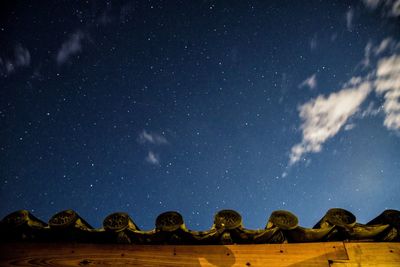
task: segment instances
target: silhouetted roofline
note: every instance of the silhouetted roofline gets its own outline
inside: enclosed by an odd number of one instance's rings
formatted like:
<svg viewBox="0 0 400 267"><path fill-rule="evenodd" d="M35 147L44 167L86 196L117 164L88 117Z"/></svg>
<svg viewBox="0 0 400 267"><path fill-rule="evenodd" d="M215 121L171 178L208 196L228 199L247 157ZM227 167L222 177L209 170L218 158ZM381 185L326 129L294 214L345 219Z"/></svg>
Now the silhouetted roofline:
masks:
<svg viewBox="0 0 400 267"><path fill-rule="evenodd" d="M111 214L104 219L102 228L96 230L73 210L66 210L53 215L47 224L36 217L26 210L20 210L12 213L3 218L0 225L0 238L1 242L29 241L34 242L68 242L91 243L119 243L142 244L183 244L190 245L213 244L256 244L317 242L334 241L362 241L385 242L400 242L400 210L386 210L367 224L356 223L356 217L349 211L338 208L334 208L329 210L313 228L305 228L298 225L298 218L289 211L279 210L272 212L264 229L252 230L243 227L241 214L233 210L222 210L215 214L212 227L204 231L194 231L186 228L182 215L175 211L164 212L157 217L155 229L147 231L140 230L127 213L119 212Z"/></svg>

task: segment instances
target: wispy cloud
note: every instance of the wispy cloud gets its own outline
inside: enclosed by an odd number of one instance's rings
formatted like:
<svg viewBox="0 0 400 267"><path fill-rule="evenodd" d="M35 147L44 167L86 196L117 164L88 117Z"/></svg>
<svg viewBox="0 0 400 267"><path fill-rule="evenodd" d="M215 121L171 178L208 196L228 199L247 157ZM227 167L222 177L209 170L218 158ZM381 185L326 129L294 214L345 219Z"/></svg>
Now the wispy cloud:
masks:
<svg viewBox="0 0 400 267"><path fill-rule="evenodd" d="M400 42L396 42L393 38L389 37L382 40L380 44L374 48L374 55L377 56L387 51L393 52L394 51L400 48Z"/></svg>
<svg viewBox="0 0 400 267"><path fill-rule="evenodd" d="M352 130L355 126L355 124L351 123L352 124L347 124L344 126L344 130L347 131L348 131Z"/></svg>
<svg viewBox="0 0 400 267"><path fill-rule="evenodd" d="M72 56L82 51L82 42L86 36L85 35L82 31L79 30L77 31L71 35L69 37L62 45L57 54L56 60L59 65L61 65L65 63Z"/></svg>
<svg viewBox="0 0 400 267"><path fill-rule="evenodd" d="M0 72L4 75L8 75L13 73L19 68L26 67L30 65L31 60L31 56L29 51L25 48L18 44L14 48L14 54L13 58L0 58Z"/></svg>
<svg viewBox="0 0 400 267"><path fill-rule="evenodd" d="M400 16L400 0L363 0L364 5L371 10L380 9L382 10L383 15L390 17L395 17Z"/></svg>
<svg viewBox="0 0 400 267"><path fill-rule="evenodd" d="M301 83L299 84L299 88L308 87L311 89L315 89L317 87L317 83L316 74L314 74L312 75L306 79Z"/></svg>
<svg viewBox="0 0 400 267"><path fill-rule="evenodd" d="M393 4L391 8L391 13L392 15L398 17L396 16L400 16L400 0L396 0L398 1L393 1Z"/></svg>
<svg viewBox="0 0 400 267"><path fill-rule="evenodd" d="M30 64L31 57L29 51L21 46L22 45L17 45L15 48L15 65L19 67L27 66L31 65Z"/></svg>
<svg viewBox="0 0 400 267"><path fill-rule="evenodd" d="M166 144L168 143L167 139L163 136L156 133L152 133L148 132L145 130L143 130L139 135L138 141L141 143L147 143L155 145L159 145Z"/></svg>
<svg viewBox="0 0 400 267"><path fill-rule="evenodd" d="M159 146L165 145L169 143L165 136L157 133L151 132L149 132L144 129L143 131L139 133L137 141L138 141L138 143L147 147L147 153L145 157L145 161L150 164L155 165L160 165L160 155L153 150L157 150Z"/></svg>
<svg viewBox="0 0 400 267"><path fill-rule="evenodd" d="M352 78L339 92L332 93L328 96L321 95L300 106L299 109L299 114L302 121L301 127L302 133L302 141L291 148L289 165L292 165L300 160L304 154L311 152L320 152L324 143L329 139L336 135L345 124L350 116L354 114L371 91L371 86L369 81L364 81L360 78Z"/></svg>
<svg viewBox="0 0 400 267"><path fill-rule="evenodd" d="M370 65L371 60L371 56L373 45L371 41L369 41L366 46L364 50L364 58L361 63L361 64L365 69L365 67L369 67Z"/></svg>
<svg viewBox="0 0 400 267"><path fill-rule="evenodd" d="M380 56L386 52L388 52L392 53L397 50L400 49L400 43L395 41L393 38L389 37L382 40L379 44L379 45L374 46L373 42L371 41L368 42L364 50L364 58L361 62L362 67L370 67L371 65L371 59L375 59L379 56Z"/></svg>
<svg viewBox="0 0 400 267"><path fill-rule="evenodd" d="M370 102L367 108L362 111L359 115L360 118L364 118L370 116L376 116L383 111L381 106L377 107L375 107L374 102Z"/></svg>
<svg viewBox="0 0 400 267"><path fill-rule="evenodd" d="M385 113L384 125L391 130L400 130L400 54L396 54L386 58L382 59L378 62L377 73L377 78L375 82L376 92L379 94L383 94L385 100L384 102L383 109Z"/></svg>
<svg viewBox="0 0 400 267"><path fill-rule="evenodd" d="M317 35L315 34L310 41L310 48L311 50L315 50L317 47Z"/></svg>
<svg viewBox="0 0 400 267"><path fill-rule="evenodd" d="M336 40L338 36L338 34L337 33L333 33L330 38L331 42L337 41Z"/></svg>
<svg viewBox="0 0 400 267"><path fill-rule="evenodd" d="M156 154L152 151L148 151L148 153L146 157L145 156L145 161L149 163L150 164L155 165L159 165L160 163L160 159L158 154Z"/></svg>
<svg viewBox="0 0 400 267"><path fill-rule="evenodd" d="M372 9L376 9L380 3L383 1L381 0L362 0L365 6L366 5L368 8Z"/></svg>
<svg viewBox="0 0 400 267"><path fill-rule="evenodd" d="M383 124L388 130L400 131L400 55L398 50L400 49L400 42L396 42L391 38L387 38L375 46L370 41L366 47L365 57L363 61L365 65L371 67L369 74L362 77L353 77L337 91L327 96L321 95L305 103L299 107L299 115L302 121L300 128L302 132L302 138L301 142L293 146L290 154L289 165L292 165L299 161L308 153L316 153L321 151L324 143L328 140L336 135L341 129L348 130L354 128L355 124L347 124L348 120L352 116L359 110L361 105L372 91L376 92L378 96L383 95L384 101L383 108L374 108L373 103L368 106L364 111L360 112L359 118L363 118L371 115L375 116L383 110L385 117ZM385 54L390 54L384 58L383 55Z"/></svg>
<svg viewBox="0 0 400 267"><path fill-rule="evenodd" d="M378 95L383 95L384 99L384 104L382 109L376 109L370 112L366 111L362 113L375 115L383 109L385 115L384 126L391 130L400 130L400 53L400 42L396 42L394 38L389 37L384 39L377 45L373 47L372 42L367 43L366 50L370 53L366 53L363 62L368 62L369 67L370 62L377 62L375 69L371 70L374 75L374 89ZM386 55L386 57L382 56Z"/></svg>
<svg viewBox="0 0 400 267"><path fill-rule="evenodd" d="M347 30L351 32L353 29L353 23L354 15L354 11L351 7L346 13L346 24Z"/></svg>

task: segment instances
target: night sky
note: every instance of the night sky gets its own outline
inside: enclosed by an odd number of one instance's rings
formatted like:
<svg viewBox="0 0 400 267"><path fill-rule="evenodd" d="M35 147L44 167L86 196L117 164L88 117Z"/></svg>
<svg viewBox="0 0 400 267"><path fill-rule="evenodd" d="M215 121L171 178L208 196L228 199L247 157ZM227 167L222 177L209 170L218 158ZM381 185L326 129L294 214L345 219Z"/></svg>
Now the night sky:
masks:
<svg viewBox="0 0 400 267"><path fill-rule="evenodd" d="M263 228L271 212L278 209L290 210L297 215L302 226L312 227L329 208L340 207L353 212L359 221L365 223L387 209L400 209L400 0L328 1L0 1L0 218L18 209L26 209L45 221L61 210L72 208L96 228L109 213L127 211L141 229L153 229L156 216L173 209L181 213L189 229L204 230L212 226L213 214L222 209L233 209L241 213L246 228Z"/></svg>

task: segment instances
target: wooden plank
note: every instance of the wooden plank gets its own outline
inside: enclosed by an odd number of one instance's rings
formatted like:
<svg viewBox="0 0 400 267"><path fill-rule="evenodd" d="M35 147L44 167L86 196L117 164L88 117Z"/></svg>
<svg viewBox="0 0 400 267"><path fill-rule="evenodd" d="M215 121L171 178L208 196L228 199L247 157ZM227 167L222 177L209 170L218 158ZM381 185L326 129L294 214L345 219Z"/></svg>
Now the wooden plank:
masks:
<svg viewBox="0 0 400 267"><path fill-rule="evenodd" d="M175 246L167 245L163 246L92 244L34 244L28 243L0 244L0 266L113 266L117 265L130 266L254 266L329 266L329 260L344 260L348 259L343 242L326 242L324 243L280 244L250 245L184 246Z"/></svg>
<svg viewBox="0 0 400 267"><path fill-rule="evenodd" d="M349 258L350 259L346 261L342 260L334 260L331 262L331 266L338 267L378 266L400 266L400 243L344 243Z"/></svg>
<svg viewBox="0 0 400 267"><path fill-rule="evenodd" d="M366 263L350 262L344 263L336 262L335 262L330 265L332 267L399 267L400 265L399 263Z"/></svg>
<svg viewBox="0 0 400 267"><path fill-rule="evenodd" d="M350 260L353 261L369 263L374 263L372 262L381 263L400 262L400 243L344 243Z"/></svg>

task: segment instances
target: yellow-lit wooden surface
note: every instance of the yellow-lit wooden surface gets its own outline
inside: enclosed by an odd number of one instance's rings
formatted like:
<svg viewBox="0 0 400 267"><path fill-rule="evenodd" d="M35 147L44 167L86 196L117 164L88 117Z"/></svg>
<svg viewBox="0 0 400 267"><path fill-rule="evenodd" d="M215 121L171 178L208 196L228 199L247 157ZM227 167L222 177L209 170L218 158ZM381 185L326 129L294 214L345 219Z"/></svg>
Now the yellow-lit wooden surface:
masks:
<svg viewBox="0 0 400 267"><path fill-rule="evenodd" d="M0 266L129 266L268 266L335 266L339 267L348 266L400 266L400 243L358 243L326 242L320 243L285 244L208 246L166 246L125 245L73 244L39 244L20 243L12 244L0 244Z"/></svg>
<svg viewBox="0 0 400 267"><path fill-rule="evenodd" d="M371 266L393 266L400 267L400 243L345 243L345 246L349 260L347 261L334 261L330 266L337 267L342 267Z"/></svg>

